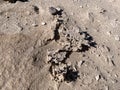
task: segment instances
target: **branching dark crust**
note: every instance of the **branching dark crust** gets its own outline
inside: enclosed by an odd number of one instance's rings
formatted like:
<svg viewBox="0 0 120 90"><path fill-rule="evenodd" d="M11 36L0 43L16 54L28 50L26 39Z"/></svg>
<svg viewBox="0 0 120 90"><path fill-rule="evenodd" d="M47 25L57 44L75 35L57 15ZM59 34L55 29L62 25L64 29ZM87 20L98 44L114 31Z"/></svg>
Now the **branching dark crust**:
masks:
<svg viewBox="0 0 120 90"><path fill-rule="evenodd" d="M50 9L50 13L53 15L58 15L56 24L54 30L54 36L53 40L54 40L59 44L63 47L62 48L57 50L51 49L53 50L48 50L47 56L48 54L48 60L47 62L51 64L50 68L49 70L54 80L58 82L62 82L64 81L69 82L76 81L79 76L78 74L79 74L78 70L77 69L74 65L70 64L70 65L66 62L70 56L73 52L79 52L79 53L88 51L91 47L96 47L96 44L94 40L93 42L93 37L88 34L87 32L83 32L80 27L72 25L71 26L67 25L69 22L64 20L66 18L64 17L63 19L63 15L59 15L57 14L57 10L55 8L51 7L52 8L48 8Z"/></svg>

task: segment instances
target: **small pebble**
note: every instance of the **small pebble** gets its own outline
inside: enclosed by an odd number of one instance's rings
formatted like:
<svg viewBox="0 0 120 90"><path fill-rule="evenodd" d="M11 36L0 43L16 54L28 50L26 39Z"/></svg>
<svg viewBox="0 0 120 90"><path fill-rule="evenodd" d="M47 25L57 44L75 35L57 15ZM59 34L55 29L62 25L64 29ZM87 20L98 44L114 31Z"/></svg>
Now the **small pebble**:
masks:
<svg viewBox="0 0 120 90"><path fill-rule="evenodd" d="M115 79L111 81L113 82L112 83L114 84L118 82L119 81Z"/></svg>
<svg viewBox="0 0 120 90"><path fill-rule="evenodd" d="M41 25L46 25L46 23L44 22L42 22Z"/></svg>
<svg viewBox="0 0 120 90"><path fill-rule="evenodd" d="M120 36L116 35L115 38L116 41L120 41Z"/></svg>
<svg viewBox="0 0 120 90"><path fill-rule="evenodd" d="M95 78L97 82L100 78L100 75L98 75L95 77Z"/></svg>
<svg viewBox="0 0 120 90"><path fill-rule="evenodd" d="M82 66L85 61L82 60L78 62L78 66L80 69L81 64Z"/></svg>
<svg viewBox="0 0 120 90"><path fill-rule="evenodd" d="M37 27L38 25L35 23L32 24L33 27Z"/></svg>
<svg viewBox="0 0 120 90"><path fill-rule="evenodd" d="M115 66L115 64L113 60L111 60L111 65L114 66Z"/></svg>
<svg viewBox="0 0 120 90"><path fill-rule="evenodd" d="M105 14L107 11L108 10L102 9L101 9L100 13L103 14Z"/></svg>
<svg viewBox="0 0 120 90"><path fill-rule="evenodd" d="M58 12L62 10L60 7L58 7L56 8Z"/></svg>
<svg viewBox="0 0 120 90"><path fill-rule="evenodd" d="M83 8L82 4L80 7L81 8Z"/></svg>
<svg viewBox="0 0 120 90"><path fill-rule="evenodd" d="M37 6L33 6L34 10L38 15L39 13L39 8Z"/></svg>
<svg viewBox="0 0 120 90"><path fill-rule="evenodd" d="M49 7L49 11L52 15L56 15L58 12L58 10L57 9L53 7Z"/></svg>
<svg viewBox="0 0 120 90"><path fill-rule="evenodd" d="M110 36L111 35L111 31L108 31L107 34L108 35Z"/></svg>
<svg viewBox="0 0 120 90"><path fill-rule="evenodd" d="M114 75L117 79L118 75L117 74Z"/></svg>
<svg viewBox="0 0 120 90"><path fill-rule="evenodd" d="M98 57L102 56L100 54L96 54L97 58Z"/></svg>

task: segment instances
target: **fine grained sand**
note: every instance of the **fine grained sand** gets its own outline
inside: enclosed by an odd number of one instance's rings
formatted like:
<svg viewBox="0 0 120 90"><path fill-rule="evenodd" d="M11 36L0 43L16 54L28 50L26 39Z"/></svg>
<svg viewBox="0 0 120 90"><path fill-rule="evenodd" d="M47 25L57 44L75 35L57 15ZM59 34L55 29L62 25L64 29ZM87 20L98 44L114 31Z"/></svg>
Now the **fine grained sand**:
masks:
<svg viewBox="0 0 120 90"><path fill-rule="evenodd" d="M120 1L118 0L31 0L23 2L19 0L14 3L9 3L11 2L1 0L0 3L0 90L119 90L120 88L120 29ZM60 10L59 14L57 13L54 15L51 14L50 7Z"/></svg>

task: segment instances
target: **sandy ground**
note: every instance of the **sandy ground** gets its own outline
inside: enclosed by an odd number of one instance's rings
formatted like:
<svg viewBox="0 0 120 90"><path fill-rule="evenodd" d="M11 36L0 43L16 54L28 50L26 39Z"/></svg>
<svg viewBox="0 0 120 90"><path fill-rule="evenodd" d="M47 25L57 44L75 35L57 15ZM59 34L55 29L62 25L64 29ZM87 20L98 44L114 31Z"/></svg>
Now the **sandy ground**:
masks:
<svg viewBox="0 0 120 90"><path fill-rule="evenodd" d="M31 0L22 2L19 0L14 3L9 3L11 2L1 0L0 3L0 90L120 90L120 29L120 0Z"/></svg>

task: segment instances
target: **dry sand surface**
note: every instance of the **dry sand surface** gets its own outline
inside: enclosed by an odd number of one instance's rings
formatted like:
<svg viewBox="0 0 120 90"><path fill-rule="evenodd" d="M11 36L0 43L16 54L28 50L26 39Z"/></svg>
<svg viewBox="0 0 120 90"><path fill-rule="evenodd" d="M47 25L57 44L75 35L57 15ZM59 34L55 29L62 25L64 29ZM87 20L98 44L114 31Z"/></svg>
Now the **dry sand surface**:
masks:
<svg viewBox="0 0 120 90"><path fill-rule="evenodd" d="M0 90L120 90L120 0L27 0L0 0Z"/></svg>

